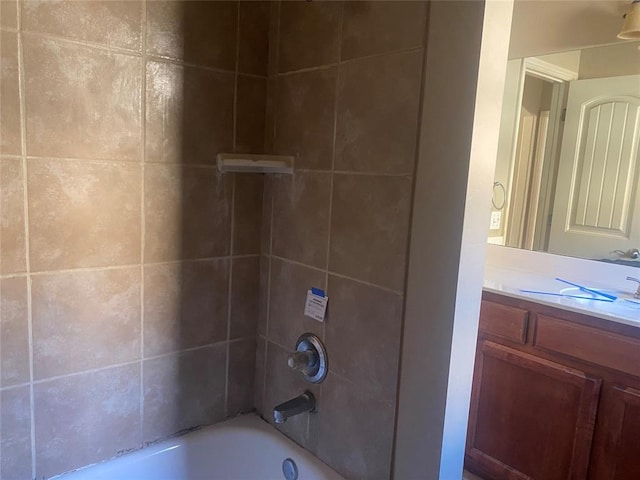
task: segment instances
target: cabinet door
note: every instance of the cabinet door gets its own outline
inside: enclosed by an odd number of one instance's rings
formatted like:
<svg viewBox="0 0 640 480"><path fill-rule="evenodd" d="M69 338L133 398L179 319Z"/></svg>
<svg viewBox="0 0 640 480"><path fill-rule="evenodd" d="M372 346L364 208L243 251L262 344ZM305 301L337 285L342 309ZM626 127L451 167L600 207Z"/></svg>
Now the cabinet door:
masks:
<svg viewBox="0 0 640 480"><path fill-rule="evenodd" d="M594 450L594 457L589 478L593 480L640 480L640 391L631 388L615 387L606 392L606 400L602 403L598 413L598 438L602 440Z"/></svg>
<svg viewBox="0 0 640 480"><path fill-rule="evenodd" d="M587 475L597 405L601 381L576 370L488 341L483 341L478 345L467 442L466 463L471 471L492 479L527 480L584 480Z"/></svg>

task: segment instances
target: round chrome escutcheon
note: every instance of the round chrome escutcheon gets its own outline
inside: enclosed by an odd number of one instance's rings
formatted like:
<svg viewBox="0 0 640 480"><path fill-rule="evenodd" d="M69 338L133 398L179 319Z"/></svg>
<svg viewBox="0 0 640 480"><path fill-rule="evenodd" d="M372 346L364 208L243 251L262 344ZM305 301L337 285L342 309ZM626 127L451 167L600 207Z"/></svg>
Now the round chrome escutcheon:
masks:
<svg viewBox="0 0 640 480"><path fill-rule="evenodd" d="M283 473L286 480L298 480L298 471L296 463L290 458L288 458L283 461L282 468Z"/></svg>

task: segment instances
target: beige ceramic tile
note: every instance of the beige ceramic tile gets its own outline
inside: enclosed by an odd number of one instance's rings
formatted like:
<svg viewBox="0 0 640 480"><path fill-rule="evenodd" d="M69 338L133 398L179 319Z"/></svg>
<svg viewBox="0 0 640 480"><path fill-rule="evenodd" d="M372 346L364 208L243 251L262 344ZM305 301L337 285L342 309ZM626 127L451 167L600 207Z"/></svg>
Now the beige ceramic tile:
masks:
<svg viewBox="0 0 640 480"><path fill-rule="evenodd" d="M17 33L2 31L0 35L0 153L7 154L20 155L22 151L21 140L19 81L18 64L18 50Z"/></svg>
<svg viewBox="0 0 640 480"><path fill-rule="evenodd" d="M279 62L279 72L287 72L305 68L329 64L337 62L339 58L339 26L342 7L342 2L282 2L280 9L280 23L278 52Z"/></svg>
<svg viewBox="0 0 640 480"><path fill-rule="evenodd" d="M361 175L335 175L332 211L330 256L329 265L331 271L398 291L403 290L404 280L412 183L410 178Z"/></svg>
<svg viewBox="0 0 640 480"><path fill-rule="evenodd" d="M287 357L290 352L271 342L268 342L267 350L266 374L264 408L264 417L280 431L302 446L313 454L316 452L318 435L318 414L312 413L300 414L289 419L283 424L273 424L273 410L274 406L298 396L306 391L309 391L320 401L320 385L316 385L306 382L300 374L287 366Z"/></svg>
<svg viewBox="0 0 640 480"><path fill-rule="evenodd" d="M323 385L320 409L318 415L318 457L330 465L339 473L348 479L378 479L389 478L393 439L395 410L394 405L382 401L372 392L364 390L337 376L330 373Z"/></svg>
<svg viewBox="0 0 640 480"><path fill-rule="evenodd" d="M223 175L210 168L184 167L169 165L148 164L145 168L145 262L157 262L184 259L204 258L228 255L230 248L232 176Z"/></svg>
<svg viewBox="0 0 640 480"><path fill-rule="evenodd" d="M267 66L269 78L278 74L278 57L279 47L278 42L279 36L280 14L281 6L282 2L270 2L269 25L268 59Z"/></svg>
<svg viewBox="0 0 640 480"><path fill-rule="evenodd" d="M141 58L105 52L49 38L30 35L23 35L24 51L27 145L28 155L76 158L109 159L124 161L141 161Z"/></svg>
<svg viewBox="0 0 640 480"><path fill-rule="evenodd" d="M334 133L334 121L337 67L283 76L278 78L274 148L276 153L296 155L295 168L331 170Z"/></svg>
<svg viewBox="0 0 640 480"><path fill-rule="evenodd" d="M46 0L32 1L22 2L22 28L26 31L42 33L82 41L135 50L140 50L141 44L141 28L142 2L129 0L125 1L105 1L101 0L83 1L60 1L54 2Z"/></svg>
<svg viewBox="0 0 640 480"><path fill-rule="evenodd" d="M231 339L242 337L256 336L257 330L257 326L259 311L260 279L260 257L256 256L254 257L238 258L233 259L232 273L231 313L230 336Z"/></svg>
<svg viewBox="0 0 640 480"><path fill-rule="evenodd" d="M269 307L268 338L275 342L293 349L299 336L306 332L311 332L321 336L322 324L304 315L304 308L307 292L311 287L324 288L324 272L272 258Z"/></svg>
<svg viewBox="0 0 640 480"><path fill-rule="evenodd" d="M82 267L132 264L140 262L141 184L141 168L137 165L123 163L91 162L60 160L28 159L30 258L32 271L49 270Z"/></svg>
<svg viewBox="0 0 640 480"><path fill-rule="evenodd" d="M275 129L276 103L276 96L278 80L278 76L272 76L267 79L267 93L265 117L265 150L269 153L274 153Z"/></svg>
<svg viewBox="0 0 640 480"><path fill-rule="evenodd" d="M6 28L17 29L17 0L0 0L0 28Z"/></svg>
<svg viewBox="0 0 640 480"><path fill-rule="evenodd" d="M273 187L275 180L273 175L266 175L264 179L264 190L262 204L261 236L260 243L260 253L263 255L269 255L271 251L272 230L271 226L272 222L273 198Z"/></svg>
<svg viewBox="0 0 640 480"><path fill-rule="evenodd" d="M203 65L228 70L234 70L236 58L236 47L238 12L238 2L219 1L201 2L151 1L147 3L147 53L151 55L163 56L182 60L199 65Z"/></svg>
<svg viewBox="0 0 640 480"><path fill-rule="evenodd" d="M38 478L45 478L110 458L121 452L142 447L140 423L140 364L134 364L117 367L55 379L34 385L34 395L36 462L36 473Z"/></svg>
<svg viewBox="0 0 640 480"><path fill-rule="evenodd" d="M258 336L256 340L256 353L255 351L256 359L254 385L254 396L253 405L261 416L266 417L267 413L263 404L264 396L266 349L267 342L266 338L262 336Z"/></svg>
<svg viewBox="0 0 640 480"><path fill-rule="evenodd" d="M236 131L235 151L249 153L263 153L265 150L265 121L267 86L267 80L263 78L252 77L238 74L237 81Z"/></svg>
<svg viewBox="0 0 640 480"><path fill-rule="evenodd" d="M270 268L271 259L264 255L260 257L260 269L259 276L260 274L259 287L259 308L257 326L257 332L261 335L266 335L267 329L268 306L269 300L269 290Z"/></svg>
<svg viewBox="0 0 640 480"><path fill-rule="evenodd" d="M154 441L185 429L213 423L222 420L225 415L225 388L227 343L221 344L144 361L144 417L143 438L145 442Z"/></svg>
<svg viewBox="0 0 640 480"><path fill-rule="evenodd" d="M387 52L414 48L422 46L425 36L426 14L426 2L418 1L360 1L356 2L345 2L344 9L341 58L344 60Z"/></svg>
<svg viewBox="0 0 640 480"><path fill-rule="evenodd" d="M0 438L0 478L11 480L27 480L32 478L31 459L32 455L31 442L31 423L30 390L28 386L0 390L0 422L2 426L2 434Z"/></svg>
<svg viewBox="0 0 640 480"><path fill-rule="evenodd" d="M251 411L254 406L254 388L256 357L256 342L255 338L251 338L229 343L229 363L228 386L227 416L234 416L240 413Z"/></svg>
<svg viewBox="0 0 640 480"><path fill-rule="evenodd" d="M146 67L146 160L154 162L167 162L197 164L215 164L217 153L229 151L233 148L233 128L234 76L230 73L216 72L195 68L150 61Z"/></svg>
<svg viewBox="0 0 640 480"><path fill-rule="evenodd" d="M89 271L81 271L33 276L32 283L33 348L34 352L34 379L41 379L132 361L140 358L140 268L130 268Z"/></svg>
<svg viewBox="0 0 640 480"><path fill-rule="evenodd" d="M270 12L271 6L269 1L241 1L239 9L239 39L238 68L239 72L267 76L269 40L269 30Z"/></svg>
<svg viewBox="0 0 640 480"><path fill-rule="evenodd" d="M391 402L395 400L399 358L402 315L402 296L331 275L329 279L328 294L331 299L329 317L326 323L325 339L327 348L331 355L331 370L337 373L373 392L376 397Z"/></svg>
<svg viewBox="0 0 640 480"><path fill-rule="evenodd" d="M235 174L234 202L234 218L233 251L234 255L255 254L260 254L260 251L264 176L252 174Z"/></svg>
<svg viewBox="0 0 640 480"><path fill-rule="evenodd" d="M4 387L29 382L30 377L29 368L29 346L27 277L15 277L11 278L0 279L0 386Z"/></svg>
<svg viewBox="0 0 640 480"><path fill-rule="evenodd" d="M10 158L0 158L0 273L6 274L26 271L26 254L24 204L24 181L22 160Z"/></svg>
<svg viewBox="0 0 640 480"><path fill-rule="evenodd" d="M227 336L227 311L229 272L229 263L227 259L206 261L188 262L158 265L145 265L144 270L144 356L148 357L225 340Z"/></svg>
<svg viewBox="0 0 640 480"><path fill-rule="evenodd" d="M294 176L282 175L277 177L274 186L274 207L272 251L276 255L323 269L326 265L327 240L329 215L330 186L331 174L314 172L296 172Z"/></svg>
<svg viewBox="0 0 640 480"><path fill-rule="evenodd" d="M410 53L396 54L362 60L341 66L338 95L338 108L335 167L339 170L411 174L414 169L420 96L422 51L415 51Z"/></svg>

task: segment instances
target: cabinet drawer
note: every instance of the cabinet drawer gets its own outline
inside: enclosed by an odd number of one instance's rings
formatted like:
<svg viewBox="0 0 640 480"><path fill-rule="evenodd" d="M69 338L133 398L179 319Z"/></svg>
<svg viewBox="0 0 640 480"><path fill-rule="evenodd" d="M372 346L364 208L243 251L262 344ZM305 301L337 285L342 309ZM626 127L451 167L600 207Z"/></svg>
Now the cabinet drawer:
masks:
<svg viewBox="0 0 640 480"><path fill-rule="evenodd" d="M502 338L523 344L526 344L527 329L529 314L530 313L526 310L493 302L484 299L481 304L480 321L479 327L482 332Z"/></svg>
<svg viewBox="0 0 640 480"><path fill-rule="evenodd" d="M566 355L633 375L640 376L640 340L619 335L576 324L545 315L537 315L535 340L534 344L537 348Z"/></svg>

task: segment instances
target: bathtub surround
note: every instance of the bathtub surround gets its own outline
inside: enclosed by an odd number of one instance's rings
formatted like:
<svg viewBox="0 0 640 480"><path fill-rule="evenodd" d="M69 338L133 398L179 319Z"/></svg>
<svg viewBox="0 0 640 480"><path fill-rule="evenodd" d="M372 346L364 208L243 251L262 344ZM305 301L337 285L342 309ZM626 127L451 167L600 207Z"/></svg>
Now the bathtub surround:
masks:
<svg viewBox="0 0 640 480"><path fill-rule="evenodd" d="M196 425L212 423L253 407L271 421L272 407L309 389L318 400L319 414L292 418L277 428L349 479L388 479L391 471L407 256L422 89L427 16L427 2L65 2L51 3L2 1L2 41L2 239L0 276L2 298L2 475L23 478L53 474L95 462ZM296 154L294 175L219 175L214 168L216 152ZM330 371L323 385L309 385L286 365L286 357L300 334L309 331L321 337L328 348ZM324 288L330 298L326 324L301 315L307 288ZM74 399L70 409L63 405L63 398Z"/></svg>
<svg viewBox="0 0 640 480"><path fill-rule="evenodd" d="M252 408L260 265L260 231L263 189L262 176L219 175L214 167L218 151L254 152L264 150L269 4L257 2L210 2L202 3L115 1L68 2L4 1L0 3L1 66L0 169L1 194L0 267L1 367L0 371L1 479L43 478L105 459L191 427L212 423Z"/></svg>
<svg viewBox="0 0 640 480"><path fill-rule="evenodd" d="M318 402L319 414L292 417L278 428L347 478L383 479L390 475L409 221L418 126L427 4L418 2L284 2L272 4L267 111L267 144L271 154L297 154L294 176L268 176L265 186L261 268L261 304L256 371L256 408L271 422L273 406L310 390ZM321 337L328 350L330 372L321 385L309 385L286 365L286 354L294 348L297 337L308 330ZM330 300L325 324L301 315L307 289L313 286L325 289Z"/></svg>

